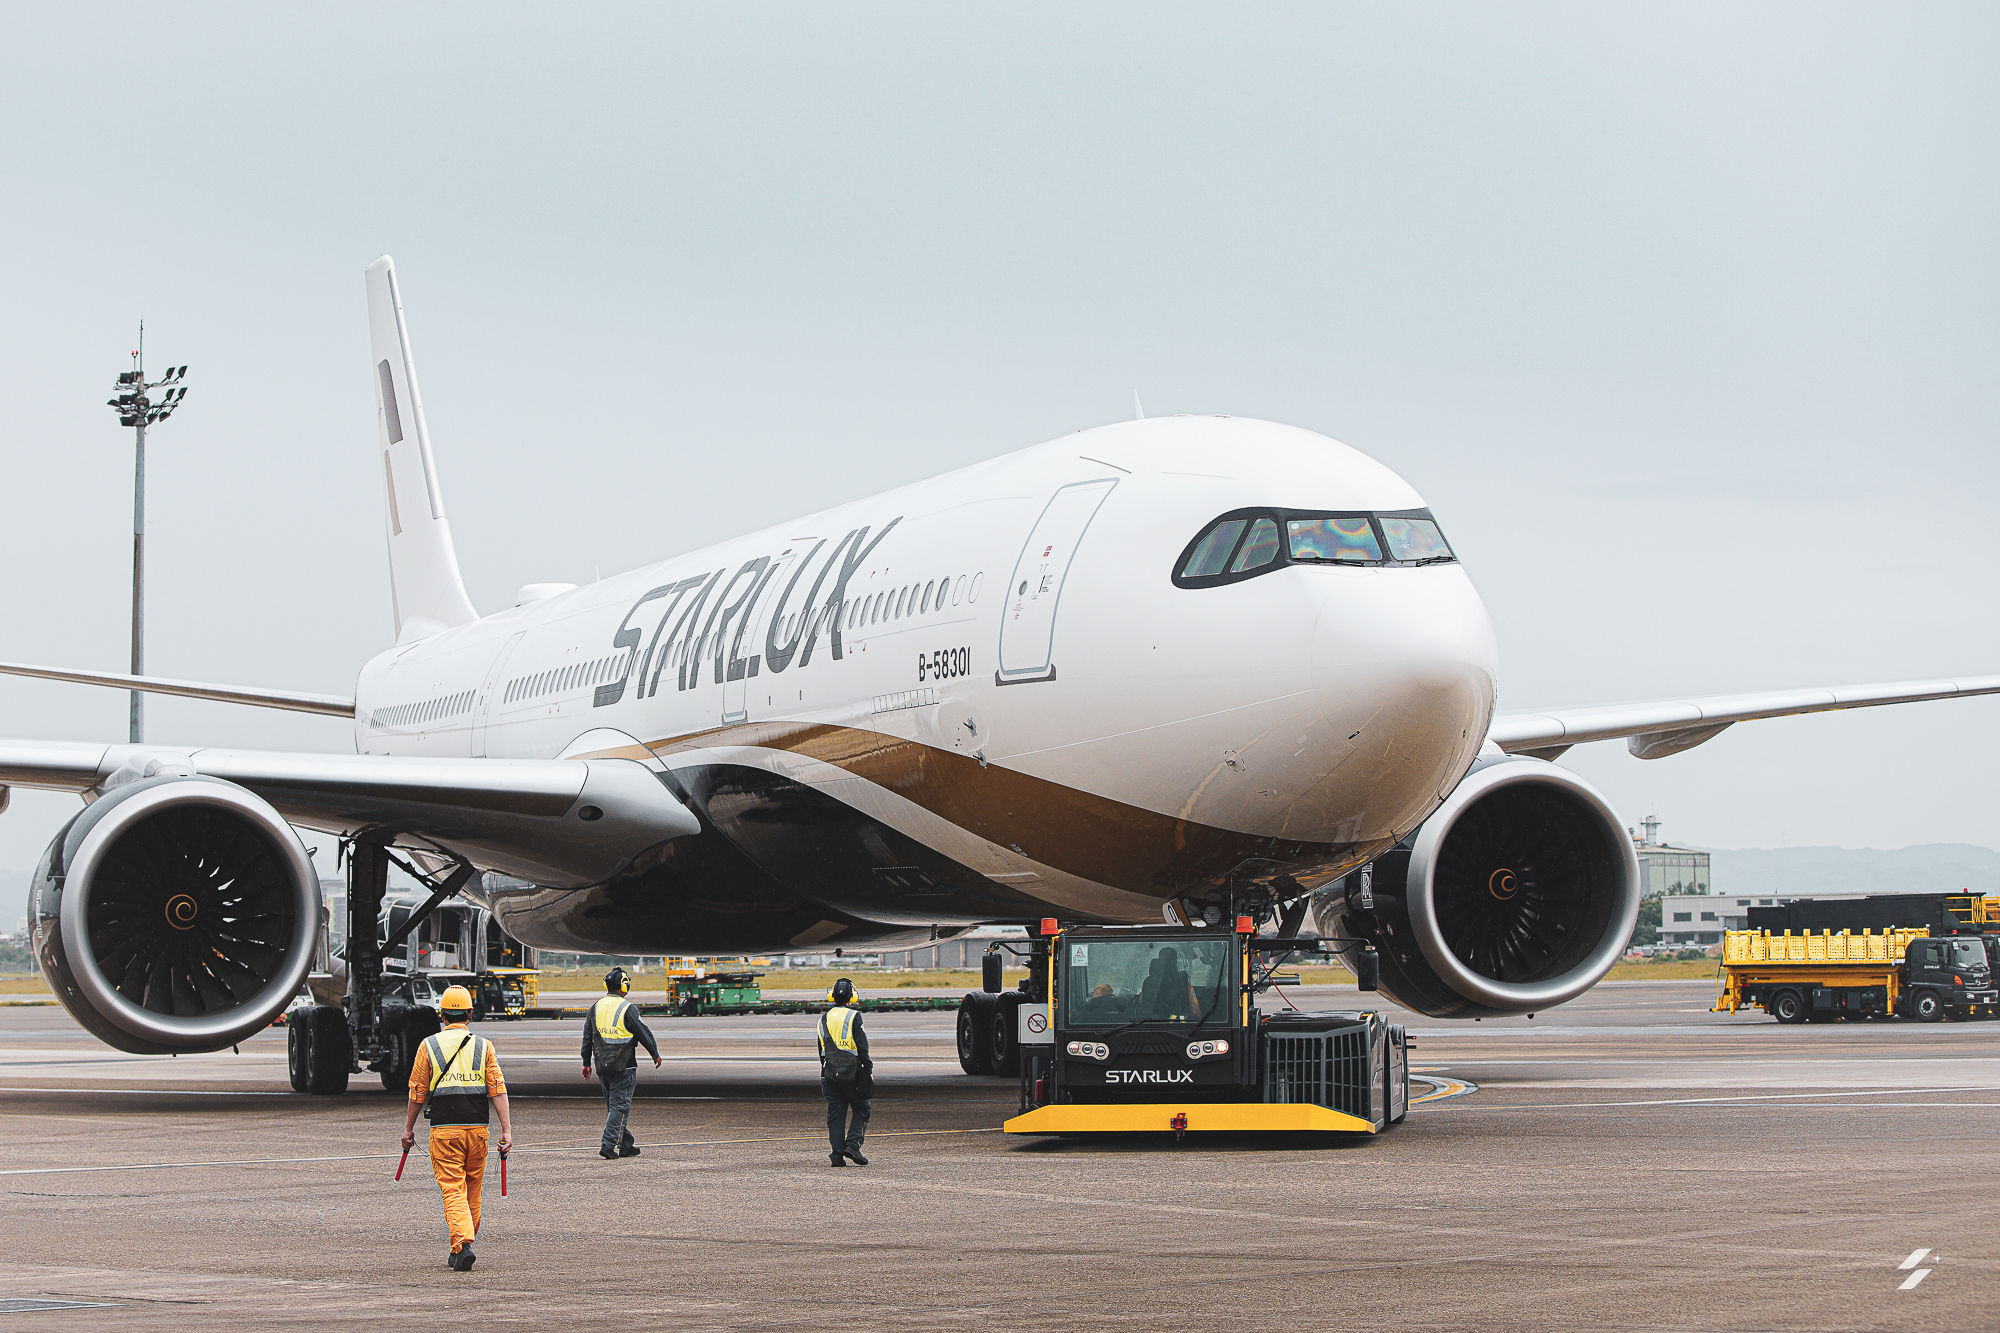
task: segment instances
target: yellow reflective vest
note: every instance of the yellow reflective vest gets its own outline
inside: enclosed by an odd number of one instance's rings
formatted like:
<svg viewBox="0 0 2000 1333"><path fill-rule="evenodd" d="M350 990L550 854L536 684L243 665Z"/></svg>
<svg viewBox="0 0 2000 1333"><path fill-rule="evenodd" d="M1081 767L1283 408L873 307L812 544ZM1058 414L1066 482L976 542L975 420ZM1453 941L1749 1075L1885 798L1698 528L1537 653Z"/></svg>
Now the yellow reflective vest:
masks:
<svg viewBox="0 0 2000 1333"><path fill-rule="evenodd" d="M488 1125L490 1114L485 1068L490 1042L460 1029L428 1036L424 1042L431 1066L431 1079L425 1111L433 1125Z"/></svg>
<svg viewBox="0 0 2000 1333"><path fill-rule="evenodd" d="M636 1044L636 1036L626 1022L634 1003L624 996L607 994L596 1001L590 1012L590 1060L602 1074L623 1070L633 1062L632 1053Z"/></svg>
<svg viewBox="0 0 2000 1333"><path fill-rule="evenodd" d="M601 1042L608 1044L633 1041L634 1035L624 1023L632 1002L625 997L607 994L599 999L593 1007L593 1021L596 1033Z"/></svg>
<svg viewBox="0 0 2000 1333"><path fill-rule="evenodd" d="M820 1048L823 1054L829 1046L858 1055L858 1048L853 1036L854 1025L858 1015L855 1009L844 1006L835 1006L822 1015Z"/></svg>

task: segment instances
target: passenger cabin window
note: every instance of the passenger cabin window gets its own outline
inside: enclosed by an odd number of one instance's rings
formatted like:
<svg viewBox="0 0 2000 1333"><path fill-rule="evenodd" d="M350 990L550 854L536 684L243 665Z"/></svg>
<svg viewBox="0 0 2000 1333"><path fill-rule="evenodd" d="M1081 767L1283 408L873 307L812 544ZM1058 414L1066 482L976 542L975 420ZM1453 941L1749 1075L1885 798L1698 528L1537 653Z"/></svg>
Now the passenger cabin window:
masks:
<svg viewBox="0 0 2000 1333"><path fill-rule="evenodd" d="M1434 518L1425 510L1384 513L1321 513L1276 509L1235 510L1214 520L1184 548L1172 580L1180 588L1202 588L1237 582L1290 565L1413 566L1456 561Z"/></svg>

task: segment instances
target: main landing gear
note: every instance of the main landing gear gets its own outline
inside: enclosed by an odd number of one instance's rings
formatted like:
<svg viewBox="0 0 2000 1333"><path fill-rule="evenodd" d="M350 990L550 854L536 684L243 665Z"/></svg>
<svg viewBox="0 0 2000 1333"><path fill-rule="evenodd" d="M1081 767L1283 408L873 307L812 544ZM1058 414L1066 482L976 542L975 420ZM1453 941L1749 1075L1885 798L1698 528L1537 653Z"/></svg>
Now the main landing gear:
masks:
<svg viewBox="0 0 2000 1333"><path fill-rule="evenodd" d="M341 1005L311 1005L292 1012L288 1027L288 1074L293 1091L327 1096L346 1092L350 1076L365 1069L377 1072L384 1088L393 1091L406 1085L417 1051L424 1039L440 1029L434 1010L385 1000L383 961L445 899L459 893L475 872L471 865L461 861L443 878L430 877L391 853L385 840L355 839L348 848L349 879L345 924L347 992ZM422 906L387 940L378 939L380 915L391 861L432 891Z"/></svg>

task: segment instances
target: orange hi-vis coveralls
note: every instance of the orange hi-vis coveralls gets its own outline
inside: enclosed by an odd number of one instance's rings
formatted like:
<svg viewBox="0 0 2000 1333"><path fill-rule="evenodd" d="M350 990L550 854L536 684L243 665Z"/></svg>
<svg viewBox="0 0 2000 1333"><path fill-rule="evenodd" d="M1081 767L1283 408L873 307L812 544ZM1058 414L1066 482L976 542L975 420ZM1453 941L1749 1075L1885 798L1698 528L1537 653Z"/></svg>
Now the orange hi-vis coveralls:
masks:
<svg viewBox="0 0 2000 1333"><path fill-rule="evenodd" d="M505 1094L506 1088L491 1041L471 1034L464 1023L452 1024L425 1040L415 1059L409 1085L409 1100L429 1106L429 1151L449 1230L451 1252L455 1254L475 1238L479 1227L482 1183L488 1155L488 1128L491 1099Z"/></svg>

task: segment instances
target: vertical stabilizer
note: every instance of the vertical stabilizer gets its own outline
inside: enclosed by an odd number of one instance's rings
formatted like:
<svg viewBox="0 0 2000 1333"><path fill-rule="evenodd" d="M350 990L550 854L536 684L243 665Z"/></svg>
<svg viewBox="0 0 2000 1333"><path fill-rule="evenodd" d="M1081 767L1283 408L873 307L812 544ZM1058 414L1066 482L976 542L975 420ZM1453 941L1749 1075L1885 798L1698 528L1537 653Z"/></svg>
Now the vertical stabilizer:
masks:
<svg viewBox="0 0 2000 1333"><path fill-rule="evenodd" d="M373 373L387 490L387 525L391 587L398 641L423 637L477 618L465 591L444 507L423 411L392 259L384 255L366 269Z"/></svg>

